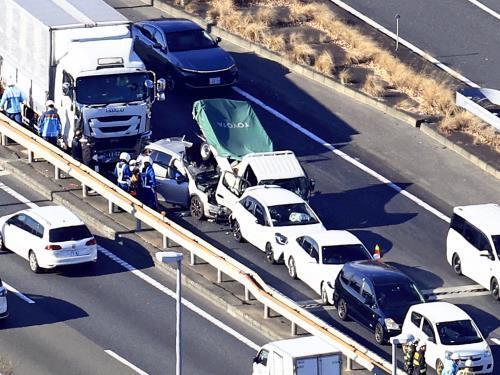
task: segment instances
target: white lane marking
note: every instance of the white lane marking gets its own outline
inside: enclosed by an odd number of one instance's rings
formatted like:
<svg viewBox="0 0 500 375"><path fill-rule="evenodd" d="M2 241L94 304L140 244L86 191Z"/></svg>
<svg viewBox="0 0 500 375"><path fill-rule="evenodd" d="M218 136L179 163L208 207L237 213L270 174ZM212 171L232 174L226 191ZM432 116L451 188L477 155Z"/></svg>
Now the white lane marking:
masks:
<svg viewBox="0 0 500 375"><path fill-rule="evenodd" d="M449 299L468 298L483 296L489 295L491 293L488 291L483 291L481 292L467 292L451 294L430 295L427 299L429 301L437 301Z"/></svg>
<svg viewBox="0 0 500 375"><path fill-rule="evenodd" d="M459 286L451 287L438 287L440 288L421 290L425 294L430 294L451 293L463 292L480 291L484 291L485 289L484 287L478 284L472 284L470 285Z"/></svg>
<svg viewBox="0 0 500 375"><path fill-rule="evenodd" d="M36 302L26 296L10 285L3 281L3 283L4 287L8 289L9 291L13 293L18 297L26 302L30 304L34 304Z"/></svg>
<svg viewBox="0 0 500 375"><path fill-rule="evenodd" d="M371 26L395 40L398 39L400 44L403 45L412 51L421 56L430 62L471 87L479 88L480 86L461 74L446 65L429 54L401 37L397 38L397 35L375 21L347 4L340 0L329 0L333 3L362 20Z"/></svg>
<svg viewBox="0 0 500 375"><path fill-rule="evenodd" d="M105 352L106 353L120 362L124 364L133 370L137 373L141 375L147 375L149 374L145 372L122 357L110 350L104 350Z"/></svg>
<svg viewBox="0 0 500 375"><path fill-rule="evenodd" d="M30 207L30 208L34 208L38 207L38 205L34 203L33 203L28 199L22 195L18 193L9 187L4 184L5 183L0 182L0 189L4 190L5 192L9 194L22 203Z"/></svg>
<svg viewBox="0 0 500 375"><path fill-rule="evenodd" d="M491 338L490 340L497 345L500 345L500 339L495 338Z"/></svg>
<svg viewBox="0 0 500 375"><path fill-rule="evenodd" d="M453 287L439 287L441 288L423 290L422 293L427 296L429 301L443 300L447 299L466 298L482 296L491 294L491 293L482 286L477 284L468 285Z"/></svg>
<svg viewBox="0 0 500 375"><path fill-rule="evenodd" d="M238 87L233 87L233 90L242 96L256 104L265 110L294 128L314 141L320 144L349 163L360 169L395 190L415 203L444 221L450 223L450 218L438 210L386 178L343 152L337 149L332 145L294 121L290 119L273 108L267 105L257 98Z"/></svg>
<svg viewBox="0 0 500 375"><path fill-rule="evenodd" d="M259 350L259 345L242 335L216 318L204 311L200 308L184 298L182 298L182 304L186 307L215 325L245 344L255 350ZM109 251L99 246L98 245L98 250L123 267L144 281L162 292L175 299L176 297L176 293L149 276L140 271L117 256Z"/></svg>
<svg viewBox="0 0 500 375"><path fill-rule="evenodd" d="M500 14L496 12L490 8L483 4L477 0L466 0L468 1L494 17L499 20L500 20Z"/></svg>
<svg viewBox="0 0 500 375"><path fill-rule="evenodd" d="M260 346L244 336L214 317L207 313L197 306L183 298L181 303L194 312L212 323L248 346L255 350L259 350ZM122 266L149 284L175 299L176 295L177 294L149 276L145 274L104 248L98 245L98 250L114 261ZM39 206L31 202L28 199L1 183L0 187L20 201L26 204L30 203L35 207Z"/></svg>

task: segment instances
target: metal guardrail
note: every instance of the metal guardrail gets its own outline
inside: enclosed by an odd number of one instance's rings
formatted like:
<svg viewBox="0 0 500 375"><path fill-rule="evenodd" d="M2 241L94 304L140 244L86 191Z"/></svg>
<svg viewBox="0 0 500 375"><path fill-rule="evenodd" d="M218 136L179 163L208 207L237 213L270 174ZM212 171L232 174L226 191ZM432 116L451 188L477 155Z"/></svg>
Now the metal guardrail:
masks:
<svg viewBox="0 0 500 375"><path fill-rule="evenodd" d="M0 135L1 145L6 145L7 138L12 140L28 150L28 161L32 162L34 154L43 158L55 167L55 176L57 180L62 172L80 181L85 197L87 188L91 188L108 201L109 213L113 212L114 204L135 217L139 229L142 222L162 234L165 245L170 239L191 253L191 264L195 265L197 256L217 269L218 281L222 281L222 273L237 281L245 287L245 299L249 300L251 294L264 305L264 317L269 317L269 308L289 320L292 326L292 333L295 334L298 327L329 342L338 347L348 359L356 362L368 370L378 373L391 373L391 364L303 308L287 297L265 283L258 274L229 256L206 241L148 207L87 166L77 161L67 154L0 113ZM397 374L404 374L399 369Z"/></svg>

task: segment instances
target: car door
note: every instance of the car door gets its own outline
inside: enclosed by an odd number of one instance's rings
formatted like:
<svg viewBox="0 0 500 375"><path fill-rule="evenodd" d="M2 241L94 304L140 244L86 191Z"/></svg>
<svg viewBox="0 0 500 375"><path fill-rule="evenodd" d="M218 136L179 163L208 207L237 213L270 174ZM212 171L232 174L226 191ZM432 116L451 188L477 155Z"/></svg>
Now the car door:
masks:
<svg viewBox="0 0 500 375"><path fill-rule="evenodd" d="M430 320L423 316L422 319L422 333L421 340L426 343L426 350L425 355L427 363L434 367L436 363L436 361L440 356L439 344L434 327ZM445 358L440 358L442 362Z"/></svg>
<svg viewBox="0 0 500 375"><path fill-rule="evenodd" d="M181 205L185 207L188 205L189 197L189 187L187 177L174 167L174 157L169 154L156 151L152 151L150 156L153 161L153 170L154 170L158 186L157 191L168 203Z"/></svg>
<svg viewBox="0 0 500 375"><path fill-rule="evenodd" d="M12 217L6 221L3 234L4 238L4 243L7 248L12 251L23 257L27 257L27 251L29 245L27 241L28 237L26 222L27 214L22 213Z"/></svg>
<svg viewBox="0 0 500 375"><path fill-rule="evenodd" d="M375 302L375 297L373 289L370 282L366 279L363 279L363 282L361 290L360 311L361 319L364 324L373 329L374 329L378 321L379 317L375 310L376 307Z"/></svg>
<svg viewBox="0 0 500 375"><path fill-rule="evenodd" d="M361 317L362 311L364 311L361 301L361 293L362 283L363 283L362 279L359 275L353 274L349 281L349 290L348 288L349 293L346 293L346 297L348 305L348 310L351 317L359 322L363 322L363 318Z"/></svg>
<svg viewBox="0 0 500 375"><path fill-rule="evenodd" d="M254 239L254 245L263 251L265 251L266 244L274 241L274 233L271 237L270 232L270 221L267 212L262 204L256 201L254 212L254 216L255 218L252 226L251 227L252 233L250 234Z"/></svg>
<svg viewBox="0 0 500 375"><path fill-rule="evenodd" d="M168 59L167 55L168 53L166 42L163 33L160 29L155 28L152 37L153 45L152 43L151 54L155 66L158 70L165 69L165 63L167 63Z"/></svg>
<svg viewBox="0 0 500 375"><path fill-rule="evenodd" d="M242 236L248 241L252 243L251 233L254 233L255 219L254 212L256 201L252 197L248 196L240 201L239 206L234 212L235 218L239 223L240 228Z"/></svg>
<svg viewBox="0 0 500 375"><path fill-rule="evenodd" d="M244 191L246 185L243 179L230 171L225 171L219 180L218 185L216 189L216 200L219 205L226 207L230 209L236 204Z"/></svg>
<svg viewBox="0 0 500 375"><path fill-rule="evenodd" d="M421 338L423 336L421 328L422 320L422 315L416 311L412 311L410 314L409 319L407 322L405 318L404 333L405 334L410 334L417 338Z"/></svg>
<svg viewBox="0 0 500 375"><path fill-rule="evenodd" d="M478 236L477 247L478 251L476 263L477 267L477 282L486 288L490 289L490 282L491 278L495 275L496 261L494 253L490 242L487 236L482 232L478 230Z"/></svg>
<svg viewBox="0 0 500 375"><path fill-rule="evenodd" d="M316 271L319 261L319 251L318 244L311 238L305 235L303 243L303 247L305 251L304 255L301 260L301 273L299 278L316 291L319 291L319 284L321 281L320 279L321 275L318 275Z"/></svg>
<svg viewBox="0 0 500 375"><path fill-rule="evenodd" d="M477 282L480 282L480 273L487 271L481 268L484 264L479 248L478 248L481 236L481 232L471 224L465 220L462 234L464 239L463 244L462 258L461 262L462 266L462 273Z"/></svg>
<svg viewBox="0 0 500 375"><path fill-rule="evenodd" d="M39 261L41 257L40 251L46 246L43 243L44 227L37 221L31 217L27 215L25 223L26 230L28 233L25 240L27 243L27 248L23 256L28 258L28 254L30 250L36 251L35 252Z"/></svg>

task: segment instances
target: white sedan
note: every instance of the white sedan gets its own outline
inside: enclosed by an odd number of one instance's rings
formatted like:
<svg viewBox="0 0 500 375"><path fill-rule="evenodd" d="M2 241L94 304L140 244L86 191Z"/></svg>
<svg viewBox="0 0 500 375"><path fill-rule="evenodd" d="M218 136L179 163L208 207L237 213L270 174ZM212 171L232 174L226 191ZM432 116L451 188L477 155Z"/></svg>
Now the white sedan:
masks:
<svg viewBox="0 0 500 375"><path fill-rule="evenodd" d="M402 335L412 335L421 342L425 342L427 346L425 356L427 364L440 373L446 358L452 353L458 353L460 357L459 367L463 368L466 360L470 359L473 364L472 371L476 374L488 374L493 372L493 358L489 346L476 325L467 313L455 305L445 302L431 302L411 306L405 318L402 329Z"/></svg>
<svg viewBox="0 0 500 375"><path fill-rule="evenodd" d="M330 231L319 232L309 235L303 235L289 240L287 245L283 246L284 261L292 278L301 280L305 283L321 296L323 304L332 304L335 280L340 271L345 263L360 260L369 260L374 259L372 255L356 236L347 231L335 230L328 230Z"/></svg>
<svg viewBox="0 0 500 375"><path fill-rule="evenodd" d="M47 206L28 209L0 218L0 248L5 248L14 252L28 260L31 270L36 273L44 269L53 268L57 266L90 262L95 263L97 259L97 251L96 240L83 222L65 207L59 206Z"/></svg>
<svg viewBox="0 0 500 375"><path fill-rule="evenodd" d="M300 197L291 191L275 186L264 185L247 188L239 201L233 208L230 220L234 238L238 241L246 240L259 249L266 253L266 257L271 264L282 259L283 255L283 246L288 243L289 238L296 238L307 233L327 231L318 217L306 202Z"/></svg>

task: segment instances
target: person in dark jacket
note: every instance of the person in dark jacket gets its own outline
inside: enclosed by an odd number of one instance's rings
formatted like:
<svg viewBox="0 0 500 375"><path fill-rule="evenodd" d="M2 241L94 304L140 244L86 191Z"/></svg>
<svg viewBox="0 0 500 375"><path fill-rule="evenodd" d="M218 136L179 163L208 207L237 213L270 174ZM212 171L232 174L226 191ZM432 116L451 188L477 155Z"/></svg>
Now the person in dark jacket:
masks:
<svg viewBox="0 0 500 375"><path fill-rule="evenodd" d="M76 160L82 162L82 144L81 142L82 134L80 130L77 130L74 137L72 141L71 152L71 156Z"/></svg>
<svg viewBox="0 0 500 375"><path fill-rule="evenodd" d="M141 171L141 193L140 195L143 203L155 210L159 209L156 195L156 191L157 185L156 180L155 173L152 166L152 160L150 156L145 156L142 161L144 165Z"/></svg>
<svg viewBox="0 0 500 375"><path fill-rule="evenodd" d="M414 367L414 371L413 374L416 375L426 375L427 373L427 366L425 358L426 345L422 344L421 346L420 344L417 350L414 354L413 363Z"/></svg>
<svg viewBox="0 0 500 375"><path fill-rule="evenodd" d="M49 99L46 103L46 111L42 115L39 120L39 134L48 142L56 146L57 144L57 140L61 133L61 122L53 101Z"/></svg>
<svg viewBox="0 0 500 375"><path fill-rule="evenodd" d="M404 347L404 369L407 374L413 374L414 366L414 356L416 352L416 349L418 341L416 340L410 340Z"/></svg>
<svg viewBox="0 0 500 375"><path fill-rule="evenodd" d="M91 168L93 168L94 164L93 153L93 148L88 138L82 136L80 140L82 152L82 162L86 165Z"/></svg>

